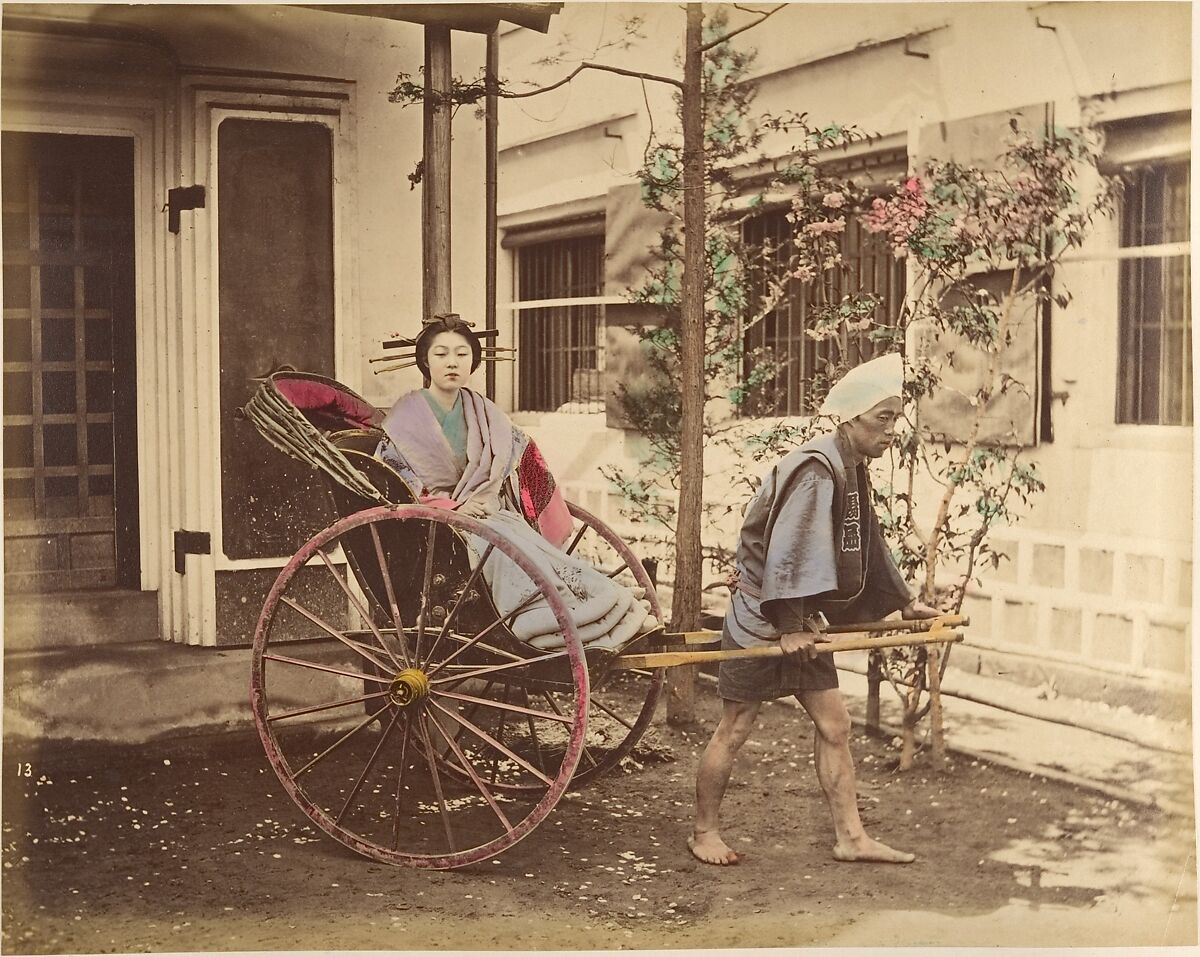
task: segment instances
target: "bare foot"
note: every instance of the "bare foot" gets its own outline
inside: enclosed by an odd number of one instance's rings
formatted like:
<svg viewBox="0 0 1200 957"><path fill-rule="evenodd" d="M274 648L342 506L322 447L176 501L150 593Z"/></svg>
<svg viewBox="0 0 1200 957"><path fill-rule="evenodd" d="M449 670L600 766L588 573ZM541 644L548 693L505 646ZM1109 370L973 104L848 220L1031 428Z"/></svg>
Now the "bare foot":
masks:
<svg viewBox="0 0 1200 957"><path fill-rule="evenodd" d="M714 865L735 865L740 862L737 853L724 842L717 831L702 831L693 833L687 840L688 846L694 856L702 862Z"/></svg>
<svg viewBox="0 0 1200 957"><path fill-rule="evenodd" d="M833 858L840 862L912 863L915 859L915 854L899 851L864 835L859 841L836 844L833 850Z"/></svg>

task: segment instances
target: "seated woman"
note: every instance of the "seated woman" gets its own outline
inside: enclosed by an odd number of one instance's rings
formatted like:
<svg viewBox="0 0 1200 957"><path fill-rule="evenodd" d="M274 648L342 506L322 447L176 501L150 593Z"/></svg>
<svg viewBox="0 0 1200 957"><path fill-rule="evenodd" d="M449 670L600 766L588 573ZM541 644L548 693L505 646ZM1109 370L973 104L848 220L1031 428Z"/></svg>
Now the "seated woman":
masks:
<svg viewBox="0 0 1200 957"><path fill-rule="evenodd" d="M483 358L479 339L457 315L445 315L426 324L413 343L415 363L425 377L425 387L400 396L381 423L386 435L376 455L397 470L426 503L452 508L484 522L522 549L548 577L566 603L584 645L615 649L658 625L647 604L624 586L560 549L571 530L571 518L536 448L493 402L464 386ZM482 570L498 612L505 616L526 601L531 589L529 578L498 550L493 550ZM516 636L541 650L564 645L553 615L544 601L535 602L517 616L511 627ZM519 468L523 474L518 502L509 481ZM468 535L477 560L487 546L482 540Z"/></svg>

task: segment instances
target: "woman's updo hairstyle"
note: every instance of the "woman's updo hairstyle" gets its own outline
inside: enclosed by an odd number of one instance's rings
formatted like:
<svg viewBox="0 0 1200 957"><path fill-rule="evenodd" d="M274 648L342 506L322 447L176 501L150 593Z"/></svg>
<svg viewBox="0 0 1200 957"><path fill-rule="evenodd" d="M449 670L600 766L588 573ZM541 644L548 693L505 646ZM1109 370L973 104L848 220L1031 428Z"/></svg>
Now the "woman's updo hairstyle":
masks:
<svg viewBox="0 0 1200 957"><path fill-rule="evenodd" d="M424 384L427 388L431 382L428 360L428 353L436 336L445 332L455 333L463 338L469 345L472 353L471 372L476 371L482 361L482 347L479 339L470 326L458 313L438 314L424 326L414 342L414 359L424 378Z"/></svg>

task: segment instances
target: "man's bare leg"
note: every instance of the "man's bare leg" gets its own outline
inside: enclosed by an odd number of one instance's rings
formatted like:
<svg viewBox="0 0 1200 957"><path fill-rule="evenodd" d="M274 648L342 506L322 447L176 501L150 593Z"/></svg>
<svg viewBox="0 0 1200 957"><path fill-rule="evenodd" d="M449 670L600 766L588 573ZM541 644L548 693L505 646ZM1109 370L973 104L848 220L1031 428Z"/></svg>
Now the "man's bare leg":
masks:
<svg viewBox="0 0 1200 957"><path fill-rule="evenodd" d="M830 807L835 831L834 859L845 862L868 862L909 863L915 859L914 855L896 850L867 836L858 809L854 767L849 745L851 721L840 691L835 689L800 692L797 697L814 722L814 755L818 778Z"/></svg>
<svg viewBox="0 0 1200 957"><path fill-rule="evenodd" d="M719 811L737 754L749 735L760 707L758 702L739 702L724 700L722 718L702 756L697 769L696 792L696 811L693 832L688 839L688 845L694 856L703 862L716 865L738 864L738 856L721 838L718 826Z"/></svg>

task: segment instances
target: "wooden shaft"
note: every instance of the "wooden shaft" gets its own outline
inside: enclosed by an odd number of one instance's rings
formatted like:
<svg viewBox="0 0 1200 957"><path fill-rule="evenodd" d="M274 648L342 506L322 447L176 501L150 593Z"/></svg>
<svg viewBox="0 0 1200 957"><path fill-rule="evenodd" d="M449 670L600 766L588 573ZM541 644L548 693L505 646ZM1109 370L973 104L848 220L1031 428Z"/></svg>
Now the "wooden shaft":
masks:
<svg viewBox="0 0 1200 957"><path fill-rule="evenodd" d="M779 645L764 647L742 648L714 651L678 651L623 655L618 655L610 667L616 670L623 670L693 665L740 658L783 656L783 651ZM938 630L918 635L892 635L877 637L867 632L816 644L817 652L822 654L843 651L862 650L963 641L962 631Z"/></svg>
<svg viewBox="0 0 1200 957"><path fill-rule="evenodd" d="M961 615L945 615L930 619L898 620L887 620L831 625L824 630L824 634L849 634L865 632L920 632L948 628L967 627L970 623L970 617ZM699 630L676 633L668 632L662 636L667 639L683 640L688 643L702 643L720 637L721 631L705 630Z"/></svg>
<svg viewBox="0 0 1200 957"><path fill-rule="evenodd" d="M887 620L831 625L824 630L828 634L837 634L863 632L912 632L933 631L942 628L968 627L970 623L969 617L961 615L942 615L935 618L904 620Z"/></svg>

